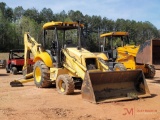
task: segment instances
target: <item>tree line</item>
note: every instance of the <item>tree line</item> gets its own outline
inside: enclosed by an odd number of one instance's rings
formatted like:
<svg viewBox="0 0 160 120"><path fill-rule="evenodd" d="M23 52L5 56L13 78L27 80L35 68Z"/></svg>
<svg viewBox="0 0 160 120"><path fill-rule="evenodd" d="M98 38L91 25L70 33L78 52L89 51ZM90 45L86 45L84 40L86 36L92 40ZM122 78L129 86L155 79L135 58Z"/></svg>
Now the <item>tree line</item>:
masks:
<svg viewBox="0 0 160 120"><path fill-rule="evenodd" d="M102 33L116 31L124 31L129 32L130 38L130 39L133 43L134 44L140 44L144 42L146 40L154 38L159 38L160 36L160 30L157 29L153 24L148 21L144 22L140 21L120 19L114 20L108 18L95 15L89 16L91 15L85 15L81 12L77 10L78 11L71 10L67 12L63 10L59 13L54 13L51 8L45 8L45 7L40 11L39 11L35 8L30 8L25 10L22 6L18 6L14 8L11 8L7 6L5 2L0 2L0 42L1 40L0 48L0 52L6 52L10 50L11 49L20 49L24 47L23 38L24 32L29 32L37 41L41 41L42 33L42 27L44 23L52 21L80 21L85 25L83 34L85 39L84 40L85 44L87 45L89 50L93 51L97 51L98 47L99 35Z"/></svg>

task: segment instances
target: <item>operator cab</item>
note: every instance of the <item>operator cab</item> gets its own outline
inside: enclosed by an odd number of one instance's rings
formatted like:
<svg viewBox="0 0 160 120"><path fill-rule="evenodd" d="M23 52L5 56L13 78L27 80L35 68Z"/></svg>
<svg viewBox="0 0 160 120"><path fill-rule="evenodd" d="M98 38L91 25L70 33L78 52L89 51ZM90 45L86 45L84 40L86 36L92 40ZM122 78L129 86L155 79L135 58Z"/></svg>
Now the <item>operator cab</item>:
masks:
<svg viewBox="0 0 160 120"><path fill-rule="evenodd" d="M101 52L105 53L108 58L110 62L115 62L115 60L116 60L118 56L117 47L122 47L129 43L128 34L128 32L112 32L108 33L102 34L101 35L100 37L104 39L102 41L101 44Z"/></svg>
<svg viewBox="0 0 160 120"><path fill-rule="evenodd" d="M52 58L53 64L56 64L57 67L61 67L61 64L64 56L61 51L62 51L63 48L76 47L81 49L80 39L82 30L84 26L78 22L49 22L45 24L44 25L43 27L44 31L44 35L43 39L42 44L45 49L49 49L47 51L50 55Z"/></svg>

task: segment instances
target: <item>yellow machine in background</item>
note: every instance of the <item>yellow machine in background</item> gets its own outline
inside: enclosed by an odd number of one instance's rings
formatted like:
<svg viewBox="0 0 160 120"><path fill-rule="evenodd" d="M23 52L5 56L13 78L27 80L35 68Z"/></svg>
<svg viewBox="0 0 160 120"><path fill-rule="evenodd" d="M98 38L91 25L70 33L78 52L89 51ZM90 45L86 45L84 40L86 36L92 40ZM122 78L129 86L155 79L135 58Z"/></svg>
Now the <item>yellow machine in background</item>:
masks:
<svg viewBox="0 0 160 120"><path fill-rule="evenodd" d="M145 77L149 78L153 78L155 75L155 70L154 66L145 62L144 61L142 57L137 54L139 54L140 46L133 45L129 45L129 40L128 36L129 36L128 32L108 32L110 33L101 34L100 37L103 38L104 38L102 44L101 51L107 55L110 60L118 62L125 64L123 65L128 69L134 69L132 70L138 69L142 69L142 70L144 73ZM147 55L147 52L146 53Z"/></svg>
<svg viewBox="0 0 160 120"><path fill-rule="evenodd" d="M23 69L25 76L29 74L34 78L35 85L38 87L48 87L52 84L56 84L56 88L59 93L66 95L74 93L75 86L81 86L82 98L88 101L95 103L116 101L134 99L151 96L145 79L142 70L120 71L110 71L108 67L103 62L99 61L97 56L89 51L81 47L81 33L83 29L84 25L77 22L49 22L43 25L43 29L44 37L42 43L42 45L37 43L29 34L30 33L25 33L24 38L25 52L25 56L26 62ZM31 51L33 55L35 64L33 68L27 65L27 56ZM10 84L15 86L24 82L18 81L12 81ZM74 40L71 38L76 38Z"/></svg>

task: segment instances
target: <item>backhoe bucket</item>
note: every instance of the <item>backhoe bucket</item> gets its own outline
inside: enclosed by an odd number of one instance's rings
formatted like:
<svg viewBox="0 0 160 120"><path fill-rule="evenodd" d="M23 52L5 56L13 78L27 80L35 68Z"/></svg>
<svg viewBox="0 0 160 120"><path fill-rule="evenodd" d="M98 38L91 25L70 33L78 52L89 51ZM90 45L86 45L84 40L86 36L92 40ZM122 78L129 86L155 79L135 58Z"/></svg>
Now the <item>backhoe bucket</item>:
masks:
<svg viewBox="0 0 160 120"><path fill-rule="evenodd" d="M10 82L10 86L13 87L23 87L23 83L26 83L34 81L33 77L33 73L28 73L30 74L27 74L21 78L17 79L19 80L14 80Z"/></svg>
<svg viewBox="0 0 160 120"><path fill-rule="evenodd" d="M117 71L99 72L89 72L87 71L83 82L81 91L82 93L82 98L88 101L95 103L108 102L124 100L137 99L142 97L146 97L150 96L150 93L145 79L143 74L142 70L130 70L128 71Z"/></svg>

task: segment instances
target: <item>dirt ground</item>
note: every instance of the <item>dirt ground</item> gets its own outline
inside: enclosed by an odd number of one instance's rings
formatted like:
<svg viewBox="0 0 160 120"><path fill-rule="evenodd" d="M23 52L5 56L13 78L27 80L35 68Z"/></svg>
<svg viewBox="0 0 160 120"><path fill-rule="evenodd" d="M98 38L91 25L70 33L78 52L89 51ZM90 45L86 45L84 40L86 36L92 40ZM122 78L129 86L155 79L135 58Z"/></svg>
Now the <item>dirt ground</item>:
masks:
<svg viewBox="0 0 160 120"><path fill-rule="evenodd" d="M154 79L146 79L151 93L151 97L137 100L126 101L106 103L100 104L94 104L83 100L81 97L80 91L76 90L74 95L64 95L58 94L55 88L48 88L46 89L36 88L33 82L26 83L24 87L10 87L10 82L15 79L21 78L22 76L21 74L17 75L7 74L5 69L0 69L0 120L49 120L47 119L56 120L160 120L160 71L156 71L156 75Z"/></svg>

